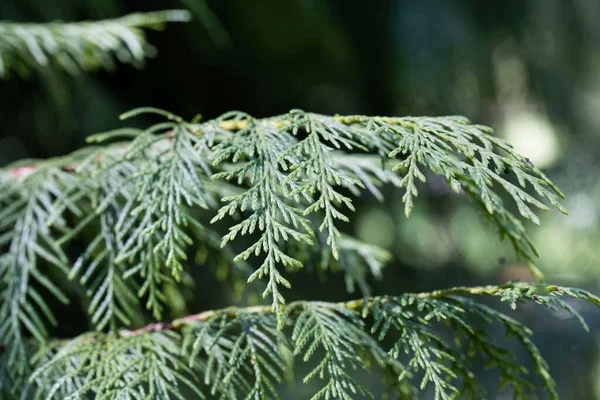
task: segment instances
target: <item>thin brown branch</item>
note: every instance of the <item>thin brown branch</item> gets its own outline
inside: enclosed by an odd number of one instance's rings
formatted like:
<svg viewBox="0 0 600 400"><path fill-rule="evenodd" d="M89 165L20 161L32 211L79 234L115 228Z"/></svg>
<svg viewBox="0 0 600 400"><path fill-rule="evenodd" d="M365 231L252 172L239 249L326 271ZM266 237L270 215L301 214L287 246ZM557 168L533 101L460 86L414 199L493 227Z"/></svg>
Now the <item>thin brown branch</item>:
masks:
<svg viewBox="0 0 600 400"><path fill-rule="evenodd" d="M273 313L271 306L262 305L260 306L254 306L218 309L204 311L197 314L193 314L164 323L153 323L138 329L132 330L120 330L120 335L124 337L165 330L173 330L178 331L186 325L196 322L206 321L218 314L227 313L231 313L231 316L238 313L248 313L271 314ZM492 296L497 295L500 290L512 287L510 283L505 285L491 285L468 287L459 287L437 290L430 292L415 293L414 296L424 298L442 298L450 296L468 296L487 295ZM343 302L333 303L352 311L361 311L364 307L364 301L368 302L367 307L371 306L373 302L373 298L366 299L362 298ZM561 291L560 287L553 285L548 285L540 287L551 293ZM388 296L384 296L383 299L385 302Z"/></svg>

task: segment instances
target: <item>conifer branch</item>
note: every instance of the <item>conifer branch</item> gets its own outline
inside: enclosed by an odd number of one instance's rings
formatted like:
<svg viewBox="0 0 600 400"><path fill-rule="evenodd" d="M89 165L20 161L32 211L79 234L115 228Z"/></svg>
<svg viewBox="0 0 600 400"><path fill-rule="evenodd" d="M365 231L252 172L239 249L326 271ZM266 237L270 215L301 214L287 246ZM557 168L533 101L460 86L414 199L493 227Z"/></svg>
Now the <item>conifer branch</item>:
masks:
<svg viewBox="0 0 600 400"><path fill-rule="evenodd" d="M7 77L12 71L21 76L26 76L34 69L52 65L71 74L75 74L82 70L106 69L111 71L115 66L114 58L122 63L131 64L138 67L143 65L145 59L154 55L157 50L146 41L143 28L162 29L167 22L186 21L190 19L189 12L182 10L172 10L146 13L137 13L110 20L72 23L54 22L44 24L0 22L0 78Z"/></svg>
<svg viewBox="0 0 600 400"><path fill-rule="evenodd" d="M479 354L500 371L502 382L512 386L516 398L525 398L532 388L521 365L473 323L473 318L499 324L524 346L551 397L557 397L548 368L531 340L528 328L497 311L473 301L469 296L493 296L515 307L519 301L532 301L551 309L564 308L586 326L582 318L560 295L582 298L600 307L600 299L583 290L540 284L511 283L501 286L466 287L397 296L371 296L367 275L379 277L390 254L341 233L353 210L352 197L368 193L381 200L381 185L392 184L404 190L405 212L409 216L427 170L444 178L452 189L465 192L512 243L517 254L541 278L533 262L537 254L518 216L538 222L534 209L548 209L543 200L565 213L558 200L563 194L537 169L489 130L459 117L408 117L326 116L295 110L279 116L259 119L240 112L229 112L213 120L188 122L171 112L143 107L123 115L124 119L153 112L167 119L146 129L121 129L89 137L95 145L66 156L48 160L25 160L0 170L0 345L5 347L0 357L1 385L50 398L78 398L92 395L98 398L127 398L141 392L148 398L179 398L179 387L187 386L199 396L209 393L221 398L277 398L276 385L285 379L294 353L313 366L305 380L322 383L312 399L349 398L370 392L353 379L353 371L375 360L386 376L394 376L393 389L409 396L431 386L437 399L448 399L460 394L481 399L483 389L470 368L470 354ZM208 311L166 323L154 323L137 329L141 303L160 321L166 303L165 286L187 274L189 250L200 248L225 264L234 274L237 286L264 278L263 296L272 298L271 305ZM345 303L299 302L286 303L282 288L292 286L285 274L308 263L343 271L349 291L357 286L364 297ZM67 299L57 277L63 275L76 279L87 291L88 313L96 331L65 341L50 340L47 325L56 319L37 289L42 287L63 302ZM473 352L445 342L436 325L444 325ZM87 246L75 261L66 256L74 241L83 240ZM507 209L501 197L504 193L516 203L516 213ZM199 372L206 387L195 380ZM37 371L24 383L32 367ZM420 385L412 381L423 375Z"/></svg>

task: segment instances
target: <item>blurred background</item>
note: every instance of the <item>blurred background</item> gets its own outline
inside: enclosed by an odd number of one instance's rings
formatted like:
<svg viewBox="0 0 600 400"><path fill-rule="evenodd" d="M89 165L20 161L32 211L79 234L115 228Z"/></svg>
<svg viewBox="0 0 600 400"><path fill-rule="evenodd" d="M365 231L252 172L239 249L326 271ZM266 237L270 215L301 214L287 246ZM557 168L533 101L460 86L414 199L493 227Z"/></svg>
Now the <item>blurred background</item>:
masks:
<svg viewBox="0 0 600 400"><path fill-rule="evenodd" d="M238 108L259 117L279 114L295 107L324 114L415 115L465 115L475 122L491 126L554 180L567 196L565 204L571 214L544 213L540 227L531 226L531 236L542 254L538 264L552 283L581 287L600 294L600 156L600 2L593 0L510 0L486 2L476 0L418 1L382 0L368 1L316 0L52 0L0 0L0 20L23 22L73 21L116 17L131 12L188 7L195 17L187 24L172 24L163 32L149 32L149 40L159 51L141 70L121 65L111 72L84 73L74 77L52 70L25 80L15 77L0 81L0 167L20 158L44 158L65 154L84 145L86 135L122 126L116 116L129 109L144 105L167 109L189 119L199 112L207 119ZM367 196L358 200L356 219L346 229L363 240L389 249L395 256L384 272L385 281L373 283L373 292L393 294L459 285L497 283L513 279L531 279L525 268L516 261L508 243L502 242L467 200L451 193L442 182L430 177L410 220L404 217L400 193L388 188L384 205ZM590 323L590 334L562 311L551 314L538 307L523 306L513 315L530 325L557 381L563 399L600 399L600 312L580 302L570 302ZM357 296L345 294L342 276L331 276L316 286L312 275L301 273L294 277L294 297L334 301ZM219 290L199 288L189 309L194 311L226 305L212 294ZM298 384L283 398L308 399L311 389ZM482 379L496 379L493 373L482 372ZM509 393L499 392L493 398L512 398Z"/></svg>

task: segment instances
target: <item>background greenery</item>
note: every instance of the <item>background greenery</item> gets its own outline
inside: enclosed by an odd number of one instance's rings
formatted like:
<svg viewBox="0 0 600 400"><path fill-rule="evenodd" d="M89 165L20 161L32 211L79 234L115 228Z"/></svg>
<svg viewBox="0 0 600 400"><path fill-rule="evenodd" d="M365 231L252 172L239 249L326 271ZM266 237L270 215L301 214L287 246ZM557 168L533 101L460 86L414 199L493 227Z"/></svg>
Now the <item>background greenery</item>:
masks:
<svg viewBox="0 0 600 400"><path fill-rule="evenodd" d="M51 70L25 80L14 78L0 81L0 166L20 158L57 156L83 146L87 134L119 127L118 114L133 107L147 105L167 109L189 118L201 112L207 119L237 108L257 116L280 114L294 107L325 114L430 115L463 114L478 123L492 126L553 179L566 194L569 217L546 212L539 227L532 227L531 234L542 255L539 264L550 282L600 291L599 245L600 137L600 2L545 0L484 2L475 0L430 1L243 0L0 0L0 20L23 22L70 21L116 17L131 12L188 7L196 18L187 24L170 24L165 32L149 32L149 39L159 52L142 70L120 65L115 71L71 76ZM364 240L389 248L396 257L385 270L385 281L373 283L375 293L399 294L405 291L430 290L455 285L502 282L512 279L529 279L526 268L516 263L508 245L499 241L468 201L450 193L442 182L431 178L410 219L405 219L399 193L389 190L385 205L368 196L358 200L358 222L345 228ZM587 317L592 333L585 334L573 319L559 313L553 316L537 308L520 307L518 318L527 321L557 380L559 393L566 399L600 399L599 331L600 317L592 308L575 301L572 305ZM341 275L324 277L318 285L311 274L300 272L294 277L294 298L337 300L347 299ZM211 282L192 289L180 313L228 305L230 299L211 278L202 279L202 269L195 269L197 282ZM58 336L71 336L85 329L86 320L75 304L64 311L82 319L59 327ZM311 389L298 384L286 398L305 398Z"/></svg>

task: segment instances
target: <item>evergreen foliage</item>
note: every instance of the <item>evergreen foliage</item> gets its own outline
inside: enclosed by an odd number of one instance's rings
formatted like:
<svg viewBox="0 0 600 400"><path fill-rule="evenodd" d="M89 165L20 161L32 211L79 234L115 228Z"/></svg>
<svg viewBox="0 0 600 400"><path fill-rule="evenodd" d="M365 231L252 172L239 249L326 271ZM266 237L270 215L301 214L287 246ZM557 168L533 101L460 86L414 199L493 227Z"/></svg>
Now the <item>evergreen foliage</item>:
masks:
<svg viewBox="0 0 600 400"><path fill-rule="evenodd" d="M139 66L143 65L145 58L154 55L156 51L145 39L143 28L162 29L167 21L187 21L190 13L180 10L147 13L137 13L110 20L87 22L65 23L57 22L42 24L5 22L0 21L0 78L5 78L12 72L25 77L33 70L52 65L73 75L82 70L115 69L115 57L119 62Z"/></svg>
<svg viewBox="0 0 600 400"><path fill-rule="evenodd" d="M167 119L144 130L126 128L89 137L91 147L52 160L25 160L0 170L0 243L3 252L0 261L0 392L16 398L104 399L207 398L234 399L277 399L279 386L289 378L294 357L310 366L304 381L320 383L312 399L348 399L370 397L370 390L362 385L356 370L378 368L391 379L390 392L409 399L430 387L438 400L458 397L483 398L484 390L472 369L473 359L482 358L500 373L500 386L512 388L515 398L528 398L535 390L526 369L481 326L497 323L531 355L533 369L552 398L557 397L551 375L526 326L473 298L493 296L515 308L519 302L533 302L552 310L567 309L587 328L581 316L561 296L583 299L600 306L600 298L581 290L550 285L512 282L502 286L460 287L426 293L373 296L367 283L368 273L380 278L388 252L340 233L354 208L351 197L366 192L382 199L381 185L392 184L404 191L403 202L408 217L427 171L443 177L454 191L466 193L513 245L517 254L541 280L533 261L536 253L517 215L505 207L502 196L513 199L521 216L538 223L534 208L548 210L542 199L566 213L558 201L562 194L541 172L488 129L460 117L412 118L320 115L297 110L271 118L256 118L241 112L229 112L213 120L188 122L172 113L146 107L123 115L122 119L155 113ZM237 286L263 281L262 295L270 298L271 306L231 307L144 326L144 307L159 321L168 303L164 288L185 278L189 249L202 247L232 272ZM309 263L344 271L348 290L358 287L363 297L346 303L299 301L286 304L284 288L292 287L287 275ZM57 321L46 299L50 295L64 302L78 296L87 306L92 331L72 339L51 339L48 326ZM86 243L76 260L68 258L78 243ZM449 343L445 330L456 340Z"/></svg>
<svg viewBox="0 0 600 400"><path fill-rule="evenodd" d="M500 389L509 389L517 400L531 398L541 386L553 400L558 397L548 366L534 343L528 327L478 299L496 298L514 308L527 301L552 310L565 309L587 330L586 322L563 297L581 299L600 307L600 298L583 290L546 284L534 261L538 254L525 229L522 218L538 224L537 210L549 210L547 203L565 214L560 190L537 168L486 127L472 124L463 117L328 116L297 110L265 119L234 111L202 123L200 116L191 121L155 108L139 108L121 116L125 119L152 114L165 120L145 129L125 128L88 137L90 146L65 156L47 160L24 160L0 169L0 397L10 399L279 399L280 387L291 379L295 362L308 368L302 382L315 385L311 400L368 398L374 396L361 379L361 372L378 370L389 385L388 392L400 398L417 398L427 390L437 400L486 397L486 390L474 372L476 361L498 371ZM383 201L382 185L392 185L402 191L405 214L410 217L423 182L437 174L454 192L467 194L502 236L508 238L518 256L540 283L511 282L498 286L458 287L430 292L375 296L368 284L369 276L379 279L390 256L387 251L342 233L354 210L353 198L367 193ZM165 22L188 20L186 11L164 11L95 22L34 24L0 22L0 76L21 75L51 65L70 73L114 66L114 59L138 66L155 51L145 40L143 28L161 28ZM163 315L172 306L167 290L190 280L191 253L208 255L218 277L230 276L235 292L259 293L271 303L211 310L165 322ZM360 291L360 298L348 302L286 301L293 274L307 265L313 271L336 270L343 271L347 292ZM90 330L73 338L52 338L57 319L55 305L75 300L85 305ZM531 372L508 350L512 343L501 343L487 332L490 326L498 326L531 357ZM225 45L228 39L203 2L187 2L215 29L215 41Z"/></svg>

